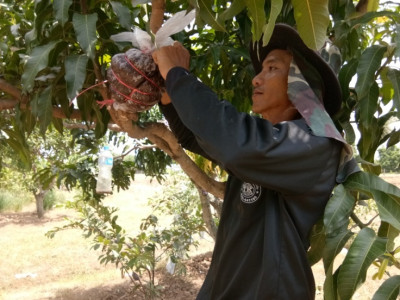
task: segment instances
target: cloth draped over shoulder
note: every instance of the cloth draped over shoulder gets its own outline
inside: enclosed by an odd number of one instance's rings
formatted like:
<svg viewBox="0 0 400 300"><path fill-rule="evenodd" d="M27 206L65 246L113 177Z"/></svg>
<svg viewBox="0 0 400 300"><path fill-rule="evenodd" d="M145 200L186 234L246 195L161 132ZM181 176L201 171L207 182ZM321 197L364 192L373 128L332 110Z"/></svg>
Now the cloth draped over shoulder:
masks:
<svg viewBox="0 0 400 300"><path fill-rule="evenodd" d="M358 166L353 157L353 152L351 147L337 129L333 121L325 109L323 104L322 93L323 87L318 73L299 53L294 50L290 49L293 53L293 57L290 67L288 79L288 88L287 92L290 100L304 119L312 131L314 135L324 137L332 138L344 144L343 145L338 171L336 178L337 183L341 183L345 181L350 174L360 171ZM298 64L302 66L301 71ZM308 82L311 82L311 88Z"/></svg>

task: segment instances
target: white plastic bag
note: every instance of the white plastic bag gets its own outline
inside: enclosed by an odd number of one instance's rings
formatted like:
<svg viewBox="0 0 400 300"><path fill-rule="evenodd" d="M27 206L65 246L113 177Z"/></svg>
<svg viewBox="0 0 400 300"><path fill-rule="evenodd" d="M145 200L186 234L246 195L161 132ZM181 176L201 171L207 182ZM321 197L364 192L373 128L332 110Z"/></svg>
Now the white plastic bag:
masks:
<svg viewBox="0 0 400 300"><path fill-rule="evenodd" d="M111 39L117 42L131 42L134 47L139 49L145 53L151 53L157 48L165 46L172 45L174 41L170 36L181 31L188 25L192 22L196 15L196 11L194 9L186 14L186 11L181 11L175 14L169 19L165 22L155 35L155 41L153 44L150 34L144 31L137 27L134 28L133 32L124 32L111 36Z"/></svg>

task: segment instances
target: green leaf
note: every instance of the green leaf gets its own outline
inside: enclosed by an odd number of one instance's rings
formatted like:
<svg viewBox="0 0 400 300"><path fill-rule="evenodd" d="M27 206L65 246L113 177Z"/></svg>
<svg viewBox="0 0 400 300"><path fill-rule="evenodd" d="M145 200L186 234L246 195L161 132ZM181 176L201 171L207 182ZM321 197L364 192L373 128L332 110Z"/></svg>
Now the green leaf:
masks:
<svg viewBox="0 0 400 300"><path fill-rule="evenodd" d="M215 18L215 14L212 9L214 2L213 0L197 0L197 4L199 9L199 15L202 20L203 20L215 30L220 31L226 32L225 27Z"/></svg>
<svg viewBox="0 0 400 300"><path fill-rule="evenodd" d="M67 93L69 100L73 100L77 96L83 85L86 77L86 69L88 58L86 55L71 55L66 58L65 63L65 78L67 89Z"/></svg>
<svg viewBox="0 0 400 300"><path fill-rule="evenodd" d="M388 240L388 242L386 250L389 252L390 252L394 251L396 246L395 239L399 236L400 232L400 230L397 229L391 225L386 222L381 222L381 224L378 231L378 236L387 238Z"/></svg>
<svg viewBox="0 0 400 300"><path fill-rule="evenodd" d="M354 128L350 122L348 121L344 122L340 122L340 125L343 129L345 133L345 138L348 144L352 145L354 144L356 140L356 136Z"/></svg>
<svg viewBox="0 0 400 300"><path fill-rule="evenodd" d="M63 120L60 118L53 118L52 121L53 126L55 127L58 132L62 135L63 133L63 128L64 130L63 124Z"/></svg>
<svg viewBox="0 0 400 300"><path fill-rule="evenodd" d="M71 6L73 1L71 0L54 0L53 2L53 6L55 13L55 17L62 26L68 21L69 17L68 11L70 6Z"/></svg>
<svg viewBox="0 0 400 300"><path fill-rule="evenodd" d="M340 267L336 270L334 274L332 274L333 270L333 265L332 263L330 267L326 272L326 277L324 283L324 300L336 300L338 299L337 292L337 282L338 274L340 270Z"/></svg>
<svg viewBox="0 0 400 300"><path fill-rule="evenodd" d="M8 129L3 128L0 132L3 131L7 134L8 138L6 139L6 143L18 154L26 168L31 168L32 163L31 156L28 145L27 145L24 137L19 130L16 131Z"/></svg>
<svg viewBox="0 0 400 300"><path fill-rule="evenodd" d="M381 65L382 58L386 50L386 47L378 45L373 45L365 50L361 56L359 62L357 69L357 75L358 77L355 88L358 98L362 99L367 96L373 83L375 80L375 73Z"/></svg>
<svg viewBox="0 0 400 300"><path fill-rule="evenodd" d="M381 11L377 12L368 12L362 15L358 18L351 19L349 23L350 27L350 28L354 28L362 24L366 24L370 22L376 18L383 17L390 17L398 19L399 17L398 13L397 13L390 11Z"/></svg>
<svg viewBox="0 0 400 300"><path fill-rule="evenodd" d="M388 71L391 69L387 67L383 67L380 72L380 77L382 84L381 89L380 87L380 92L382 99L383 104L387 105L393 98L394 92L393 85L391 81L388 77Z"/></svg>
<svg viewBox="0 0 400 300"><path fill-rule="evenodd" d="M324 44L326 40L327 36L327 29L330 21L329 19L328 0L292 0L293 9L298 31L303 40L308 47L315 50L319 50Z"/></svg>
<svg viewBox="0 0 400 300"><path fill-rule="evenodd" d="M400 118L400 72L399 70L391 69L387 71L387 76L392 83L393 85L394 93L393 100L395 108L397 109L398 115Z"/></svg>
<svg viewBox="0 0 400 300"><path fill-rule="evenodd" d="M90 58L94 60L95 44L97 40L96 31L96 24L98 17L96 13L92 14L88 14L82 15L74 12L73 19L73 25L75 32L77 36L77 39L81 47Z"/></svg>
<svg viewBox="0 0 400 300"><path fill-rule="evenodd" d="M129 30L131 30L132 24L131 20L131 16L129 8L122 4L122 3L114 1L110 1L111 4L113 9L119 20L119 23L125 28Z"/></svg>
<svg viewBox="0 0 400 300"><path fill-rule="evenodd" d="M366 129L369 129L372 124L371 125L372 120L371 116L373 116L377 110L378 109L379 87L378 85L374 80L371 85L369 93L365 94L363 98L359 98L360 105L359 108L360 112L359 117L360 115L360 120Z"/></svg>
<svg viewBox="0 0 400 300"><path fill-rule="evenodd" d="M400 275L396 275L386 280L378 289L372 298L372 300L394 300L398 299L400 290Z"/></svg>
<svg viewBox="0 0 400 300"><path fill-rule="evenodd" d="M237 15L246 7L246 3L242 0L236 0L232 2L229 8L228 8L218 16L218 19L221 23L232 18Z"/></svg>
<svg viewBox="0 0 400 300"><path fill-rule="evenodd" d="M39 71L40 71L47 67L49 53L52 51L59 41L53 41L48 44L40 46L34 48L26 63L24 67L24 72L21 79L22 83L23 90L28 92L32 91L34 83L35 78Z"/></svg>
<svg viewBox="0 0 400 300"><path fill-rule="evenodd" d="M323 223L322 218L317 224L313 226L312 231L310 235L310 248L307 253L310 265L313 265L317 263L322 257L323 250L325 245L325 235Z"/></svg>
<svg viewBox="0 0 400 300"><path fill-rule="evenodd" d="M400 189L377 176L366 172L359 172L350 176L344 184L347 189L351 189L362 192L374 198L374 199L377 204L381 220L390 224L400 231Z"/></svg>
<svg viewBox="0 0 400 300"><path fill-rule="evenodd" d="M46 131L49 124L51 123L52 119L52 96L53 98L52 91L51 86L47 88L42 92L41 92L37 100L38 110L39 108L38 115L40 126L40 131L42 135L44 135Z"/></svg>
<svg viewBox="0 0 400 300"><path fill-rule="evenodd" d="M394 200L394 196L386 194L385 192L378 191L374 190L372 194L377 204L381 220L387 222L399 230L400 230L400 203L399 198L395 199Z"/></svg>
<svg viewBox="0 0 400 300"><path fill-rule="evenodd" d="M377 237L372 229L368 228L363 228L356 237L349 250L343 262L338 275L338 284L337 288L341 300L350 300L357 289L365 280L367 271L369 267L377 257L385 253L387 239Z"/></svg>
<svg viewBox="0 0 400 300"><path fill-rule="evenodd" d="M340 253L349 239L354 235L351 231L347 230L335 235L337 236L327 238L325 247L323 251L323 261L325 270L329 270L328 269L333 267L335 257Z"/></svg>
<svg viewBox="0 0 400 300"><path fill-rule="evenodd" d="M248 10L248 15L252 22L252 29L253 39L254 41L258 41L261 37L263 32L263 28L266 22L266 18L264 9L265 1L266 0L245 0L246 5Z"/></svg>
<svg viewBox="0 0 400 300"><path fill-rule="evenodd" d="M390 147L396 145L400 142L400 131L396 131L391 133L389 138L387 142L387 147Z"/></svg>
<svg viewBox="0 0 400 300"><path fill-rule="evenodd" d="M324 218L325 232L328 237L336 235L336 234L347 230L347 227L349 223L349 217L355 204L355 200L353 196L346 190L342 184L336 186L333 192L333 195L328 202L325 209Z"/></svg>
<svg viewBox="0 0 400 300"><path fill-rule="evenodd" d="M357 70L358 63L358 59L352 59L345 65L340 69L338 76L338 77L342 90L344 100L348 98L350 93L349 90L349 86L352 79L355 75Z"/></svg>
<svg viewBox="0 0 400 300"><path fill-rule="evenodd" d="M367 6L367 11L369 12L378 10L379 4L379 0L369 0Z"/></svg>
<svg viewBox="0 0 400 300"><path fill-rule="evenodd" d="M398 24L397 23L396 28L395 42L396 46L395 55L398 57L400 57L400 25Z"/></svg>
<svg viewBox="0 0 400 300"><path fill-rule="evenodd" d="M264 26L263 39L263 45L267 45L272 35L274 27L275 27L276 20L278 16L282 9L283 4L282 0L271 1L271 9L269 18L268 23Z"/></svg>
<svg viewBox="0 0 400 300"><path fill-rule="evenodd" d="M143 4L149 3L152 1L150 0L132 0L131 3L132 1L132 6L135 6Z"/></svg>

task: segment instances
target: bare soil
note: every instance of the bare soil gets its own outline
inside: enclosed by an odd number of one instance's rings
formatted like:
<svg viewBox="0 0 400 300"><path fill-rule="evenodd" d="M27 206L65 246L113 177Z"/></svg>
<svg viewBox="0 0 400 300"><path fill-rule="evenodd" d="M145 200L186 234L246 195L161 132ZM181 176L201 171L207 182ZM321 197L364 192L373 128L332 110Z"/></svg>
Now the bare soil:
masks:
<svg viewBox="0 0 400 300"><path fill-rule="evenodd" d="M99 264L97 258L101 253L92 249L90 240L83 238L80 230L69 230L57 233L53 240L45 237L45 233L55 227L66 224L65 217L76 217L76 212L60 208L54 209L46 213L45 217L40 220L36 217L34 203L20 212L0 213L0 299L7 300L27 299L32 300L57 299L72 300L104 300L127 299L143 299L139 293L133 291L129 279L121 277L119 270L112 265L104 266ZM170 300L187 300L194 299L204 279L211 261L211 256L213 245L211 238L200 239L200 247L191 251L191 257L187 262L187 272L186 276L169 275L163 265L156 271L157 283L162 287L159 299ZM120 208L119 215L119 222L130 232L135 233L141 223L141 219L149 214L150 210L147 205L147 199L162 191L160 185L147 179L143 176L139 175L128 191L122 191L107 198L106 203L112 206ZM358 290L354 299L369 300L381 283L380 281L367 280L367 283ZM323 300L322 293L324 277L324 272L321 264L317 264L313 269L317 287L317 300ZM400 176L388 175L384 178L400 186ZM377 271L372 269L367 276L371 276ZM337 260L344 259L341 255Z"/></svg>

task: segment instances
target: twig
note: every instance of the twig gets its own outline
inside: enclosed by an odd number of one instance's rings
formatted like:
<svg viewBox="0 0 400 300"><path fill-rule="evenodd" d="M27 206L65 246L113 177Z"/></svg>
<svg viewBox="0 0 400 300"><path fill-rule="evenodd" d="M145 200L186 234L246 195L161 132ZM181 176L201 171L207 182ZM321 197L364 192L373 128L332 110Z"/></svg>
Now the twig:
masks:
<svg viewBox="0 0 400 300"><path fill-rule="evenodd" d="M350 216L351 216L351 218L356 224L360 229L362 229L369 226L379 215L379 214L376 215L372 218L366 223L364 223L358 218L354 212L352 212Z"/></svg>

